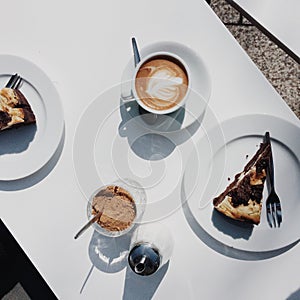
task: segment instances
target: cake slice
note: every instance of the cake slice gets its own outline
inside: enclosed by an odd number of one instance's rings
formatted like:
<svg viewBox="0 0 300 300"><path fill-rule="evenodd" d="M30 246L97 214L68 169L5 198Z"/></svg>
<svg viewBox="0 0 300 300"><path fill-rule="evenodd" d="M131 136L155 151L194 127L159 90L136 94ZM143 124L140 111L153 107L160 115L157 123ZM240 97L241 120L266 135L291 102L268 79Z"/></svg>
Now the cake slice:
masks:
<svg viewBox="0 0 300 300"><path fill-rule="evenodd" d="M0 90L0 131L11 128L29 124L36 122L35 116L32 110L30 105L24 95L17 89L5 88Z"/></svg>
<svg viewBox="0 0 300 300"><path fill-rule="evenodd" d="M243 171L235 176L234 181L217 197L213 199L213 204L216 210L233 219L242 221L246 221L257 225L260 223L260 219L262 207L262 201L264 184L266 177L266 169L268 165L270 156L270 143L261 143L259 149L245 167Z"/></svg>

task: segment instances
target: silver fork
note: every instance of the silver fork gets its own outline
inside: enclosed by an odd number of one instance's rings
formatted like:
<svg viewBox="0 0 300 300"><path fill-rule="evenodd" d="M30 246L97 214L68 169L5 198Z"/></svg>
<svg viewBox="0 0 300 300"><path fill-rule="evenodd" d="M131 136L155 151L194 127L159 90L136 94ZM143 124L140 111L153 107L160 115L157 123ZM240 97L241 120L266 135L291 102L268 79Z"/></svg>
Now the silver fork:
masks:
<svg viewBox="0 0 300 300"><path fill-rule="evenodd" d="M270 157L269 162L267 168L267 180L269 184L269 195L266 201L267 215L267 220L270 227L279 227L282 222L282 212L281 207L280 200L278 196L275 191L274 182L274 168L272 152L270 137L270 136L269 132L265 132L265 142L269 144L270 146Z"/></svg>
<svg viewBox="0 0 300 300"><path fill-rule="evenodd" d="M7 83L5 87L8 88L15 89L19 89L20 86L23 80L22 77L20 77L17 73L13 75L12 75Z"/></svg>

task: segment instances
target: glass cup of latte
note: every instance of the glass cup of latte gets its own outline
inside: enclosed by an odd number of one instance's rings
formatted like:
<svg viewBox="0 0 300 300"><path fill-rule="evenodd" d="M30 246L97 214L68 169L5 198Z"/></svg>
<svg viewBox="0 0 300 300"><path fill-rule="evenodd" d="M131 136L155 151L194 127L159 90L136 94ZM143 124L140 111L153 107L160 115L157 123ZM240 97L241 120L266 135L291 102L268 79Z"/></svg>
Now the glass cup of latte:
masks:
<svg viewBox="0 0 300 300"><path fill-rule="evenodd" d="M156 114L168 114L173 112L182 107L185 103L188 97L189 91L191 87L191 81L189 68L182 58L170 52L155 52L143 58L136 67L132 82L132 95L129 100L136 100L139 105L148 112Z"/></svg>

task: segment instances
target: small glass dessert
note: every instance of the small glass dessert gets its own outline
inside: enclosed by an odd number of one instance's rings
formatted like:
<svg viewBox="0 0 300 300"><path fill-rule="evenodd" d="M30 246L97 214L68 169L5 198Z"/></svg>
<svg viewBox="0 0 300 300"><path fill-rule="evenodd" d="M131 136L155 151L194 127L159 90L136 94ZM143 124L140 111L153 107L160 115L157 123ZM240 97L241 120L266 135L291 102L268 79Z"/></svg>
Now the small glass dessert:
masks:
<svg viewBox="0 0 300 300"><path fill-rule="evenodd" d="M140 222L145 209L146 198L144 190L137 182L130 180L125 180L123 181L117 181L110 185L104 186L96 190L92 195L88 203L87 212L89 220L90 219L97 215L100 211L102 213L96 222L93 223L93 227L97 232L106 236L115 237L128 233L135 225Z"/></svg>

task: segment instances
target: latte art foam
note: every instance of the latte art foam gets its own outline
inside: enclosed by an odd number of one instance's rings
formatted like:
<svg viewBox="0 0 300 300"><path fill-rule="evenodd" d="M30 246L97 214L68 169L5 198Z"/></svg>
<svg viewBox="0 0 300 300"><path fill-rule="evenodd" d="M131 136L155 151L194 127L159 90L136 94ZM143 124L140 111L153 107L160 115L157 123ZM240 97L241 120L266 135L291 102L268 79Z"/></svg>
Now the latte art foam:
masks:
<svg viewBox="0 0 300 300"><path fill-rule="evenodd" d="M178 105L185 96L188 86L188 80L186 72L179 64L166 59L154 59L147 62L141 66L137 74L135 84L136 91L139 98L146 106L155 110L166 110Z"/></svg>

